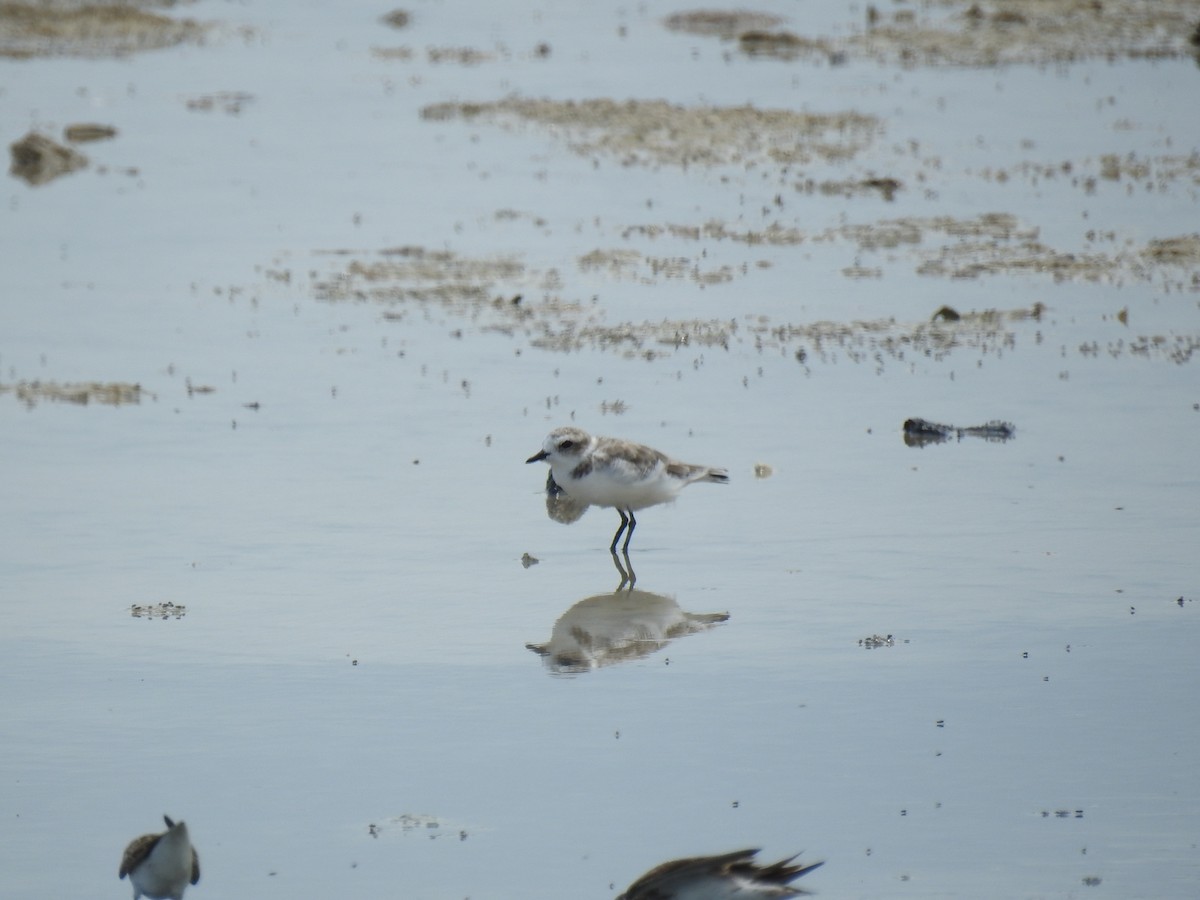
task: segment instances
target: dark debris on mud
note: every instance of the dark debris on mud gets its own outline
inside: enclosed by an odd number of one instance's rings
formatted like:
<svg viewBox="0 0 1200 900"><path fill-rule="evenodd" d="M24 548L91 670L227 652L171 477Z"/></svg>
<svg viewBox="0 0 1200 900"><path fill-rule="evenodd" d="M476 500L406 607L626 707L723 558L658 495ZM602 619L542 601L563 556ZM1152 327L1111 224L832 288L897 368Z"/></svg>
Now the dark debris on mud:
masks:
<svg viewBox="0 0 1200 900"><path fill-rule="evenodd" d="M10 174L32 186L39 186L86 167L89 161L87 156L40 133L31 132L10 145L11 165Z"/></svg>
<svg viewBox="0 0 1200 900"><path fill-rule="evenodd" d="M965 437L977 437L989 442L1003 443L1015 438L1016 431L1015 426L1010 423L998 420L993 420L979 426L959 427L931 422L920 418L910 418L903 423L902 431L904 442L907 446L920 448L928 445L961 440Z"/></svg>

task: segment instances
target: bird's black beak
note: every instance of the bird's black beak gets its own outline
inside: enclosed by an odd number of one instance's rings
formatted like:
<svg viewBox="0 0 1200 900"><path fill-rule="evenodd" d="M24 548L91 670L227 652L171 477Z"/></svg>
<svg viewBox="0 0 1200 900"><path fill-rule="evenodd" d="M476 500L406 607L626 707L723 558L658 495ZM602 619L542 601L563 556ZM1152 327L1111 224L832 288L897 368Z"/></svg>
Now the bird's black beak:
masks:
<svg viewBox="0 0 1200 900"><path fill-rule="evenodd" d="M543 450L526 460L526 464L542 461L548 458L549 454L544 450Z"/></svg>

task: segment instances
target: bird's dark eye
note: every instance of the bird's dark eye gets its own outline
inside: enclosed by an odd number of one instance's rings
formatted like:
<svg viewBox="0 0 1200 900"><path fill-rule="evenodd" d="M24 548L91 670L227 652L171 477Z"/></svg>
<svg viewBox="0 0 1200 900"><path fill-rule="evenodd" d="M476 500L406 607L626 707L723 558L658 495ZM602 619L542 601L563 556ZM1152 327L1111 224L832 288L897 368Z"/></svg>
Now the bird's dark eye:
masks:
<svg viewBox="0 0 1200 900"><path fill-rule="evenodd" d="M560 450L567 450L571 449L574 445L574 441L568 439L560 442L559 447Z"/></svg>

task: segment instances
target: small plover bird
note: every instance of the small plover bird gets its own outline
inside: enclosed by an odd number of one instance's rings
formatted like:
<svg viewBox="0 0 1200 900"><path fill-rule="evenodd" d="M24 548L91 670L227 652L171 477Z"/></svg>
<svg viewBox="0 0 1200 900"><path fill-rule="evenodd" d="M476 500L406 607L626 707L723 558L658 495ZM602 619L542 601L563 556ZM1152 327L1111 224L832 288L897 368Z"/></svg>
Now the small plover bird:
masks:
<svg viewBox="0 0 1200 900"><path fill-rule="evenodd" d="M198 856L191 844L185 821L176 823L164 815L167 831L163 833L144 835L132 841L125 850L118 875L122 879L129 875L133 888L133 900L138 900L143 896L156 900L182 900L187 884L195 885L201 877Z"/></svg>
<svg viewBox="0 0 1200 900"><path fill-rule="evenodd" d="M683 487L696 482L728 483L728 475L724 469L680 462L651 447L616 438L594 436L576 427L561 427L551 432L545 440L541 451L525 462L548 461L554 481L567 497L578 503L616 508L622 520L609 549L615 554L618 541L625 532L623 548L626 552L637 524L633 511L674 500Z"/></svg>
<svg viewBox="0 0 1200 900"><path fill-rule="evenodd" d="M721 855L674 860L656 867L637 880L616 900L754 900L758 898L780 898L804 895L810 892L790 886L793 881L823 865L823 861L806 865L794 864L795 856L763 867L753 862L758 849L748 849Z"/></svg>

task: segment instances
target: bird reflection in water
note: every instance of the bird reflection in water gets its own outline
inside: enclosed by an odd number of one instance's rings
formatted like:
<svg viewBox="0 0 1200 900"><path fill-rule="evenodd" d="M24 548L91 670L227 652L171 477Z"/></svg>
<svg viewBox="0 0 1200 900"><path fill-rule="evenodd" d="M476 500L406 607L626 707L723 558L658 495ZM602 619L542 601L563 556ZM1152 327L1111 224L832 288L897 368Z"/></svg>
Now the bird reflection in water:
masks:
<svg viewBox="0 0 1200 900"><path fill-rule="evenodd" d="M528 643L527 648L539 654L548 668L558 674L578 673L645 657L661 649L677 638L707 630L729 618L729 613L696 614L683 611L673 598L631 587L625 590L588 597L577 602L560 616L553 628L550 640L542 644Z"/></svg>
<svg viewBox="0 0 1200 900"><path fill-rule="evenodd" d="M613 562L621 579L614 593L618 593L627 588L632 591L636 583L636 575L628 551L623 550L620 557L614 548L611 552Z"/></svg>

